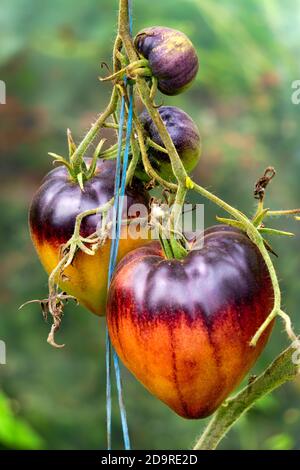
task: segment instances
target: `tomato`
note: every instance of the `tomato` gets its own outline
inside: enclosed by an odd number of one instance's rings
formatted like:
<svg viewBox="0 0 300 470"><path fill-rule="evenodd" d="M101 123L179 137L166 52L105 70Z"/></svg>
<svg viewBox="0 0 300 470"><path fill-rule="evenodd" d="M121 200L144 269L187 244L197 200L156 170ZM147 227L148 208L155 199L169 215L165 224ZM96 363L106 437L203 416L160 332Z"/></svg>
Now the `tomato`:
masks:
<svg viewBox="0 0 300 470"><path fill-rule="evenodd" d="M114 194L115 162L98 160L96 174L84 184L84 191L70 179L68 171L64 166L58 167L46 175L31 204L29 216L30 231L35 248L47 273L51 273L58 263L61 255L61 247L72 237L76 218L81 212L101 206L110 200ZM65 270L63 279L59 284L62 290L76 297L78 301L94 313L98 315L104 315L107 292L107 278L111 241L107 240L96 252L94 256L78 251L72 264ZM148 206L148 196L138 185L126 190L127 202L127 207L124 207L123 218L127 213L127 209L134 203L142 204ZM96 231L98 226L101 222L101 214L86 217L83 221L81 227L81 236L87 237ZM128 238L120 240L119 249L119 260L131 250L145 243L145 240Z"/></svg>
<svg viewBox="0 0 300 470"><path fill-rule="evenodd" d="M201 139L199 131L195 123L189 115L179 108L171 106L161 106L159 110L160 115L170 135L181 160L187 172L191 172L196 166L199 160L201 153ZM164 179L173 180L174 178L170 160L168 154L150 147L148 153L152 166ZM157 144L163 147L163 143L155 125L146 110L140 116L140 120L144 128L146 135Z"/></svg>
<svg viewBox="0 0 300 470"><path fill-rule="evenodd" d="M203 248L192 251L182 260L169 260L164 257L160 244L153 242L132 252L121 261L115 273L110 289L107 307L108 326L113 345L123 362L144 385L151 392L181 416L187 418L202 418L211 414L240 382L259 356L265 345L271 330L272 324L265 331L254 348L249 345L250 340L271 311L273 304L273 291L267 268L257 248L243 232L224 226L216 226L205 231Z"/></svg>
<svg viewBox="0 0 300 470"><path fill-rule="evenodd" d="M195 49L192 43L184 33L170 28L157 26L155 27L145 28L136 35L134 43L137 50L144 58L148 59L150 68L153 74L158 80L158 89L163 93L167 95L175 95L180 93L190 86L197 74L199 66L197 54Z"/></svg>

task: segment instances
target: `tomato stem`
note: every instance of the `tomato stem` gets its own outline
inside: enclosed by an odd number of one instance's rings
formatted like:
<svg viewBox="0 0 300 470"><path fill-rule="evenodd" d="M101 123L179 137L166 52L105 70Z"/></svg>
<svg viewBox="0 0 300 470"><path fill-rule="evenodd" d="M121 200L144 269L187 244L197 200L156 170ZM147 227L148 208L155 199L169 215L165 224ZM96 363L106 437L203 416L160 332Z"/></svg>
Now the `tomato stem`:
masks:
<svg viewBox="0 0 300 470"><path fill-rule="evenodd" d="M300 214L300 209L292 209L290 210L268 210L267 214L265 215L272 217L284 216L295 215Z"/></svg>
<svg viewBox="0 0 300 470"><path fill-rule="evenodd" d="M138 75L145 76L152 76L152 72L148 65L148 60L144 59L139 59L130 63L119 70L108 76L103 78L99 77L101 82L123 80L125 77L135 79Z"/></svg>
<svg viewBox="0 0 300 470"><path fill-rule="evenodd" d="M80 168L83 162L83 157L87 149L93 141L103 124L106 120L115 110L117 106L118 98L118 91L114 88L110 101L106 109L97 119L80 144L74 153L71 158L71 163L74 168Z"/></svg>

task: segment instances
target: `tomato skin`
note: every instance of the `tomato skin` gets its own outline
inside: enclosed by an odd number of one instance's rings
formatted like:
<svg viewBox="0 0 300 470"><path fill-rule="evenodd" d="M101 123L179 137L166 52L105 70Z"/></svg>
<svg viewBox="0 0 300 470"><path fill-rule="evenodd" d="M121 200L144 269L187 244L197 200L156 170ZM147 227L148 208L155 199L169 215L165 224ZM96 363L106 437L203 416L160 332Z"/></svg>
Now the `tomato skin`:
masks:
<svg viewBox="0 0 300 470"><path fill-rule="evenodd" d="M196 125L190 116L178 107L170 106L161 106L158 110L161 117L171 137L180 158L187 172L191 172L196 166L199 161L201 153L201 139L199 131ZM149 148L148 153L151 163L158 172L162 178L169 180L174 180L171 164L168 154L158 151L153 148ZM164 147L163 143L155 125L146 110L140 114L140 120L147 135L157 144Z"/></svg>
<svg viewBox="0 0 300 470"><path fill-rule="evenodd" d="M136 35L134 43L138 52L149 61L149 65L153 74L158 80L158 89L163 93L167 95L176 95L182 92L189 87L196 76L199 68L199 64L196 51L192 43L184 33L170 28L155 26L156 27L145 28Z"/></svg>
<svg viewBox="0 0 300 470"><path fill-rule="evenodd" d="M47 273L50 274L59 262L61 246L67 242L73 234L76 216L86 210L101 206L110 200L114 194L115 162L100 160L97 164L97 170L95 176L84 184L84 192L80 189L79 185L71 181L66 168L62 166L58 167L47 174L32 201L29 214L29 223L32 240L41 261ZM72 264L64 272L64 280L60 282L60 287L69 294L75 296L81 304L97 315L105 315L105 308L107 293L107 277L111 242L108 240L99 248L94 257L78 251ZM128 207L135 203L148 205L148 196L138 185L126 191ZM86 217L83 219L80 234L86 238L97 230L97 225L101 223L101 214ZM120 239L118 260L131 250L145 244L145 240ZM127 208L124 206L123 217L126 218Z"/></svg>
<svg viewBox="0 0 300 470"><path fill-rule="evenodd" d="M273 304L273 290L266 266L258 250L245 234L235 229L220 226L211 228L205 232L204 245L202 249L190 252L184 260L165 260L159 244L155 242L133 251L120 262L111 284L107 307L107 318L111 340L117 352L124 363L148 390L164 402L180 416L191 419L203 418L213 413L235 387L239 384L256 360L265 346L273 325L264 332L255 348L250 347L249 342L259 327L271 311Z"/></svg>

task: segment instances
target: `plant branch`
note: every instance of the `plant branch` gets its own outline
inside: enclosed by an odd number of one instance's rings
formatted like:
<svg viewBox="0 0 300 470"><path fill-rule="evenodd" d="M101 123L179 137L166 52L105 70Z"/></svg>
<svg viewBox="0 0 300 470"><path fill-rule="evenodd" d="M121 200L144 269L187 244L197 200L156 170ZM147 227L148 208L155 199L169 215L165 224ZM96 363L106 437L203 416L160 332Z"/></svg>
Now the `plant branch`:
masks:
<svg viewBox="0 0 300 470"><path fill-rule="evenodd" d="M265 214L268 216L272 217L283 216L296 215L300 214L300 209L293 209L289 210L267 210L269 211Z"/></svg>
<svg viewBox="0 0 300 470"><path fill-rule="evenodd" d="M77 149L74 153L71 158L71 163L74 168L80 167L83 157L87 149L94 139L108 117L113 114L116 109L118 100L118 93L116 88L114 88L111 97L109 104L105 110L97 119L81 142Z"/></svg>
<svg viewBox="0 0 300 470"><path fill-rule="evenodd" d="M232 215L236 219L242 223L249 237L257 246L267 266L273 287L274 293L274 301L273 310L251 340L251 345L256 347L258 340L267 327L280 312L281 310L281 292L276 272L269 254L264 244L263 238L259 232L249 219L245 215L222 200L202 187L194 183L194 190L213 202L220 207Z"/></svg>
<svg viewBox="0 0 300 470"><path fill-rule="evenodd" d="M295 379L299 372L299 366L293 361L296 345L291 345L277 357L269 367L258 377L235 396L225 401L215 413L203 433L194 446L194 450L215 450L219 443L238 419L248 410L249 410L256 401L265 395L271 392L286 382Z"/></svg>

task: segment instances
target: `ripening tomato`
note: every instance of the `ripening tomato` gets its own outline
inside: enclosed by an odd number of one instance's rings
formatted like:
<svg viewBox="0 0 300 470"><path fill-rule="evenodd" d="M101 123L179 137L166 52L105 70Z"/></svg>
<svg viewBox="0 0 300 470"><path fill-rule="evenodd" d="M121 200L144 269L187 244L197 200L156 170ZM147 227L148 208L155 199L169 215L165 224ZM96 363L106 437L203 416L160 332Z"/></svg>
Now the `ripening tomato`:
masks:
<svg viewBox="0 0 300 470"><path fill-rule="evenodd" d="M163 121L172 140L186 171L189 173L195 168L199 161L201 153L201 137L197 126L190 116L178 107L170 106L160 106L159 113ZM175 178L173 172L169 156L165 152L149 147L148 152L150 161L153 167L159 174L163 178L169 181ZM146 135L157 144L163 147L163 143L154 123L146 110L140 114L140 120L143 126Z"/></svg>
<svg viewBox="0 0 300 470"><path fill-rule="evenodd" d="M262 352L271 331L272 323L265 331L254 348L249 345L250 340L271 311L273 304L273 291L267 268L258 249L242 231L225 226L217 226L204 231L204 247L192 251L182 260L170 260L165 258L159 243L153 242L130 253L119 264L111 284L107 307L108 326L113 345L124 363L148 390L185 418L202 418L211 414L240 382Z"/></svg>
<svg viewBox="0 0 300 470"><path fill-rule="evenodd" d="M158 89L163 93L167 95L175 95L180 93L189 87L197 75L199 64L196 51L192 43L184 33L170 28L155 26L156 27L145 28L136 35L134 42L136 48L140 55L141 55L149 61L149 66L158 82Z"/></svg>
<svg viewBox="0 0 300 470"><path fill-rule="evenodd" d="M58 263L61 255L61 247L70 239L73 234L76 216L84 211L102 206L114 196L115 161L99 161L94 176L84 184L84 192L80 189L79 185L71 180L67 169L63 166L58 167L46 175L41 186L35 195L30 208L29 221L31 234L34 245L42 263L47 273L51 273ZM94 313L98 315L105 315L105 307L107 292L107 280L111 240L107 240L96 252L94 256L78 251L72 264L65 270L63 278L60 283L61 289L76 297L78 301ZM128 209L134 204L142 204L148 208L148 196L139 185L134 185L126 190L127 204L123 211L123 218L127 218ZM83 221L81 227L81 236L87 237L94 233L101 222L101 214L86 217ZM118 259L120 259L131 250L145 244L145 240L128 238L120 240Z"/></svg>

